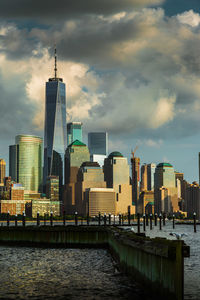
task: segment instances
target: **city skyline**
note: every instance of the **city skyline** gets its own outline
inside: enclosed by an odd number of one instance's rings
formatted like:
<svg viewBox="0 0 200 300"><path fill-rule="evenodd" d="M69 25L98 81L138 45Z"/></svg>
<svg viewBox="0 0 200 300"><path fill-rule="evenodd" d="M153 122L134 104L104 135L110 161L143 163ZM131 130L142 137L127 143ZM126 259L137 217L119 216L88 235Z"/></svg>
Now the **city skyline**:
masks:
<svg viewBox="0 0 200 300"><path fill-rule="evenodd" d="M89 131L106 131L109 135L109 152L116 150L122 152L128 159L130 164L131 148L138 144L139 148L137 154L141 159L141 164L155 162L170 162L176 170L185 173L185 177L189 182L198 181L198 154L200 146L199 100L200 96L199 82L200 78L199 57L200 40L198 35L200 24L200 5L195 1L171 1L147 0L139 2L135 0L125 0L122 7L118 1L109 5L96 1L96 5L91 7L86 0L85 6L71 7L67 4L57 11L59 17L56 21L52 19L55 12L51 10L51 5L44 11L33 4L30 8L24 3L17 1L7 9L10 1L6 2L0 13L0 40L1 48L0 57L1 65L0 70L1 82L0 86L1 98L1 145L0 150L1 158L5 159L8 167L8 147L17 134L31 134L43 137L44 111L44 83L53 70L53 46L56 41L59 55L59 74L69 87L67 91L67 104L68 122L79 121L84 124L84 142Z"/></svg>

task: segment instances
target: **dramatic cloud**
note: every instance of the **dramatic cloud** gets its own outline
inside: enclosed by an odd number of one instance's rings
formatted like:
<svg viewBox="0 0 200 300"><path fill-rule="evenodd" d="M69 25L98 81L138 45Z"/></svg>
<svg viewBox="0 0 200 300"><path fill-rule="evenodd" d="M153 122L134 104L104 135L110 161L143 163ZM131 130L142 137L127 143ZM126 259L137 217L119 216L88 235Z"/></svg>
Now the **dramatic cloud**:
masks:
<svg viewBox="0 0 200 300"><path fill-rule="evenodd" d="M59 0L59 3L52 0L44 1L34 0L36 1L28 0L1 0L1 4L0 17L7 18L33 19L39 19L42 21L45 19L51 19L55 22L60 22L60 18L73 18L76 16L80 17L85 14L100 14L105 15L110 14L114 14L120 11L129 11L135 8L146 6L158 5L164 2L166 0L108 0Z"/></svg>

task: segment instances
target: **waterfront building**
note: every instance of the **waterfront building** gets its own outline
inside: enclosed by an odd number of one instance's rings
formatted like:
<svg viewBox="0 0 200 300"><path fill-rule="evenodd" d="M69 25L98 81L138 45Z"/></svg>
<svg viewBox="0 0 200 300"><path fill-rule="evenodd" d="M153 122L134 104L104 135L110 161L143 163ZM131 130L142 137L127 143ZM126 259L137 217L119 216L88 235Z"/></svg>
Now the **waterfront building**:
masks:
<svg viewBox="0 0 200 300"><path fill-rule="evenodd" d="M104 180L104 174L102 169L98 163L96 162L92 162L88 161L83 163L79 169L77 176L76 192L75 201L75 208L80 214L85 215L88 213L88 198L87 200L85 196L85 192L87 189L94 188L106 188L106 183Z"/></svg>
<svg viewBox="0 0 200 300"><path fill-rule="evenodd" d="M139 188L140 176L140 159L139 157L135 157L134 152L132 152L131 164L132 176L132 204L135 205L136 208L136 212L138 212L137 205L138 207L139 196L140 192Z"/></svg>
<svg viewBox="0 0 200 300"><path fill-rule="evenodd" d="M7 200L4 199L0 200L0 213L5 213L7 214L9 210L10 215L22 215L24 211L25 213L26 208L26 204L32 201L22 200Z"/></svg>
<svg viewBox="0 0 200 300"><path fill-rule="evenodd" d="M52 211L54 217L55 216L60 216L60 201L53 201L49 199L42 198L40 199L32 199L30 202L26 203L26 216L36 218L38 212L40 216L49 215L49 217Z"/></svg>
<svg viewBox="0 0 200 300"><path fill-rule="evenodd" d="M10 190L10 199L13 200L24 200L24 186L23 188L22 184L18 183L13 183L12 185L11 183Z"/></svg>
<svg viewBox="0 0 200 300"><path fill-rule="evenodd" d="M38 192L42 187L42 138L37 136L27 135L18 135L15 139L15 145L9 146L9 155L10 159L9 164L9 169L11 173L9 174L16 183L21 183L25 190L29 190Z"/></svg>
<svg viewBox="0 0 200 300"><path fill-rule="evenodd" d="M148 179L147 168L147 164L143 164L141 167L141 176L140 189L141 193L143 191L147 191L148 187Z"/></svg>
<svg viewBox="0 0 200 300"><path fill-rule="evenodd" d="M172 165L168 163L162 163L158 164L155 171L154 181L154 185L155 207L155 212L158 213L164 212L166 213L170 213L174 212L179 211L177 190L175 178L175 173Z"/></svg>
<svg viewBox="0 0 200 300"><path fill-rule="evenodd" d="M154 177L156 166L156 164L152 163L151 163L147 165L147 190L152 191L154 190Z"/></svg>
<svg viewBox="0 0 200 300"><path fill-rule="evenodd" d="M80 122L69 122L71 123L67 123L67 145L69 145L76 140L80 140L78 141L82 142L82 123Z"/></svg>
<svg viewBox="0 0 200 300"><path fill-rule="evenodd" d="M85 196L86 202L88 205L88 212L89 216L98 216L99 212L102 215L106 214L107 216L108 214L115 215L116 213L116 208L115 193L114 189L110 188L89 188L85 190Z"/></svg>
<svg viewBox="0 0 200 300"><path fill-rule="evenodd" d="M6 174L6 163L4 159L0 159L0 184L3 184L4 183L4 179Z"/></svg>
<svg viewBox="0 0 200 300"><path fill-rule="evenodd" d="M47 177L46 190L46 194L47 198L53 201L59 201L59 178L60 177L56 176L50 175L52 176Z"/></svg>
<svg viewBox="0 0 200 300"><path fill-rule="evenodd" d="M186 187L185 209L188 215L188 217L193 218L193 214L196 213L197 219L200 220L200 188L197 182L193 182L192 184L188 184L187 189Z"/></svg>
<svg viewBox="0 0 200 300"><path fill-rule="evenodd" d="M113 188L116 194L116 214L122 213L126 215L129 209L132 214L135 213L135 208L132 204L132 188L130 184L130 180L129 167L127 159L120 153L120 152L116 151L111 153L110 154L105 160L103 170L104 168L104 177L108 188Z"/></svg>
<svg viewBox="0 0 200 300"><path fill-rule="evenodd" d="M72 214L76 210L75 199L75 186L77 182L77 176L79 169L83 162L89 161L90 159L90 155L88 147L83 143L78 140L76 140L68 146L66 150L65 157L65 176L64 197L64 209L66 210L67 214Z"/></svg>
<svg viewBox="0 0 200 300"><path fill-rule="evenodd" d="M145 190L147 191L143 191L140 193L138 205L138 213L143 214L153 214L154 212L154 191L149 191Z"/></svg>
<svg viewBox="0 0 200 300"><path fill-rule="evenodd" d="M46 181L48 176L52 175L59 176L60 185L60 189L63 183L64 173L64 158L67 142L66 117L66 106L65 85L62 78L57 78L57 62L56 49L55 52L55 67L54 69L55 73L53 78L49 78L49 80L46 84L46 90L45 113L44 140L44 168L43 181L46 186Z"/></svg>

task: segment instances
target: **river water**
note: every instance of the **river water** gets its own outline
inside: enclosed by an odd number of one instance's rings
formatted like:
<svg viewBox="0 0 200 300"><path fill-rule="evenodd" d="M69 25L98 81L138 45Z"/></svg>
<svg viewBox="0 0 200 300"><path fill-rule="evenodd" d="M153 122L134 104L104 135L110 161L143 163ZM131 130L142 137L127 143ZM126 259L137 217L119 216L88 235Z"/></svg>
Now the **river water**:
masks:
<svg viewBox="0 0 200 300"><path fill-rule="evenodd" d="M143 288L118 271L115 263L108 252L102 249L50 249L0 246L0 299L42 299L54 299L58 300L65 299L126 299L144 300L152 299ZM146 235L153 237L160 236L175 239L168 234L172 231L189 234L184 239L186 243L191 247L191 254L190 258L185 258L185 300L200 300L200 226L197 226L197 233L193 233L193 226L187 225L176 225L176 229L172 230L172 224L169 220L161 232L158 227L154 227L151 232L147 226Z"/></svg>

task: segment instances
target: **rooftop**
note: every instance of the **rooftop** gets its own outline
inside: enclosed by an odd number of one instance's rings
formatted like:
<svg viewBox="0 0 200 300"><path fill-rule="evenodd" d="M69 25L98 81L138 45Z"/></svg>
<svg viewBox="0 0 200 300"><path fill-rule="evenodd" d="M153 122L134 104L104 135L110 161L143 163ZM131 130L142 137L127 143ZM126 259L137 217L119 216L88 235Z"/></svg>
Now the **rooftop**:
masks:
<svg viewBox="0 0 200 300"><path fill-rule="evenodd" d="M168 167L173 168L173 166L169 163L168 163L162 162L164 163L159 163L157 166L157 168L161 168Z"/></svg>
<svg viewBox="0 0 200 300"><path fill-rule="evenodd" d="M116 151L115 151L111 153L110 153L108 157L110 159L114 157L123 157L123 156L120 152Z"/></svg>
<svg viewBox="0 0 200 300"><path fill-rule="evenodd" d="M75 140L75 141L71 143L68 147L77 146L85 146L87 145L78 140Z"/></svg>

